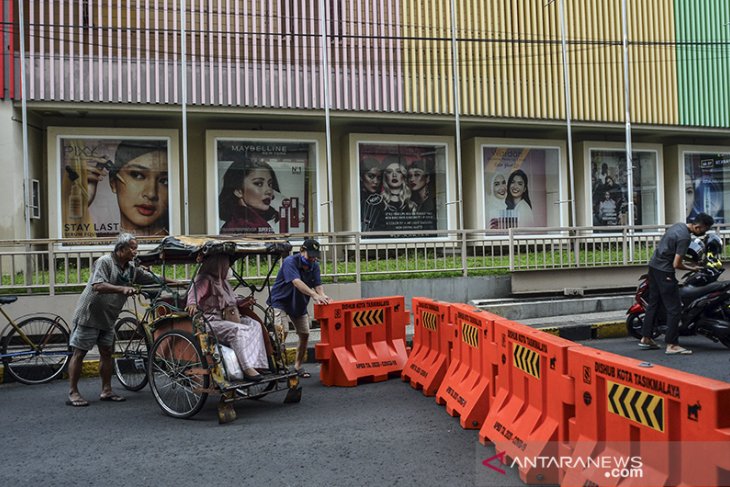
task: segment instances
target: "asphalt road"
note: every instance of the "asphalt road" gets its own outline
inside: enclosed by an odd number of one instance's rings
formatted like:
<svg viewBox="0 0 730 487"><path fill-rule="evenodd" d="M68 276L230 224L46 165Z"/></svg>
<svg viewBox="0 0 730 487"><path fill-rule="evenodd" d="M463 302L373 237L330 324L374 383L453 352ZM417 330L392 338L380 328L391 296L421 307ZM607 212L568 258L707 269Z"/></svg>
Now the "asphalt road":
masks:
<svg viewBox="0 0 730 487"><path fill-rule="evenodd" d="M303 381L303 396L300 404L283 404L284 393L273 394L261 400L236 402L237 421L222 426L217 423L217 398L210 397L203 410L191 420L177 420L163 415L148 388L138 393L124 392L126 403L92 402L88 408L73 408L65 405L67 384L62 381L36 386L10 384L0 385L0 428L2 432L0 474L3 485L202 486L206 485L347 486L475 486L523 486L514 470L503 476L480 463L495 454L493 447L479 444L476 430L464 430L434 400L397 379L350 388L324 387L315 377ZM80 390L89 400L98 397L99 379L82 379Z"/></svg>
<svg viewBox="0 0 730 487"><path fill-rule="evenodd" d="M302 381L304 389L301 404L283 405L283 393L272 394L260 401L242 401L235 404L239 419L225 426L217 423L217 397L211 396L202 411L191 420L177 420L163 415L148 388L138 393L126 392L116 383L115 388L129 399L122 403L97 402L99 382L96 378L81 380L81 392L93 402L86 409L65 406L67 383L62 381L36 386L0 384L0 429L2 433L0 475L3 485L176 486L226 485L329 486L519 486L524 485L512 469L502 475L481 464L495 453L493 447L480 445L475 430L466 431L434 401L397 379L350 388L325 387L317 380L317 365L307 365L315 377ZM640 351L634 339L622 338L585 341L580 344L724 381L730 382L730 350L701 337L681 337L681 343L696 352L690 356L667 356L661 351Z"/></svg>
<svg viewBox="0 0 730 487"><path fill-rule="evenodd" d="M663 347L659 350L642 350L638 348L637 340L630 337L581 341L580 344L592 347L635 359L669 367L690 373L727 382L730 382L730 349L719 343L715 343L705 337L697 336L679 337L679 344L694 351L692 355L677 355L669 356L664 353L664 344L661 337L656 340Z"/></svg>

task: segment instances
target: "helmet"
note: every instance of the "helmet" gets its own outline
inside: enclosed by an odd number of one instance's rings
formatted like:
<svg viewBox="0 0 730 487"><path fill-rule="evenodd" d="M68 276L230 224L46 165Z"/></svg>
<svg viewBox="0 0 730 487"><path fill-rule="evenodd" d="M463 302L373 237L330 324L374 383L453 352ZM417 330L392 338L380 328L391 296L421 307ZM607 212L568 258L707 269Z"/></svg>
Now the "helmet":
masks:
<svg viewBox="0 0 730 487"><path fill-rule="evenodd" d="M722 239L715 233L708 235L706 244L705 244L708 254L712 254L713 256L718 257L722 255L723 247Z"/></svg>
<svg viewBox="0 0 730 487"><path fill-rule="evenodd" d="M705 248L705 244L701 238L694 238L691 242L687 251L685 258L694 262L699 263L703 260L704 256Z"/></svg>

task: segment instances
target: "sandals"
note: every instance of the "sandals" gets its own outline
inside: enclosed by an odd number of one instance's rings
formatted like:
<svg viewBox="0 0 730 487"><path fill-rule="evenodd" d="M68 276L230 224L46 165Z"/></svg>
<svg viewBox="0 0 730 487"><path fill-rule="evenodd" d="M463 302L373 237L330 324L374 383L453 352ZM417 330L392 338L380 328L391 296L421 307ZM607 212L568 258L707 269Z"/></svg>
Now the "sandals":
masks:
<svg viewBox="0 0 730 487"><path fill-rule="evenodd" d="M127 399L123 397L113 393L112 394L105 396L100 396L99 400L101 401L110 402L123 402Z"/></svg>
<svg viewBox="0 0 730 487"><path fill-rule="evenodd" d="M300 378L311 378L311 374L304 369L302 368L298 368L300 369L295 369L295 370L297 374Z"/></svg>
<svg viewBox="0 0 730 487"><path fill-rule="evenodd" d="M691 350L683 348L684 347L679 347L671 349L668 348L665 352L666 355L689 355L693 353Z"/></svg>
<svg viewBox="0 0 730 487"><path fill-rule="evenodd" d="M87 400L83 399L84 398L80 399L73 400L69 398L69 399L66 400L66 405L74 407L85 407L89 406L89 402Z"/></svg>

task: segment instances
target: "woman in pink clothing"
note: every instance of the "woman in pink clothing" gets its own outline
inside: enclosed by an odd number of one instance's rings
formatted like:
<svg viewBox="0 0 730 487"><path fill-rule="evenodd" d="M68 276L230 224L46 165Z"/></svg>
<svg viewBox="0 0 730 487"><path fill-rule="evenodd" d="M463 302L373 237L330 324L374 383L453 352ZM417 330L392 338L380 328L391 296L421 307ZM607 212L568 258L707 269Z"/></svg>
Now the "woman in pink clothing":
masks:
<svg viewBox="0 0 730 487"><path fill-rule="evenodd" d="M192 317L200 308L220 343L233 348L244 375L244 379L251 381L260 381L263 377L258 371L268 369L268 364L262 329L259 323L253 319L245 316L241 317L240 322L229 321L223 318L223 310L228 307L236 307L236 296L227 278L230 267L229 257L225 255L215 255L205 258L188 292L186 309Z"/></svg>

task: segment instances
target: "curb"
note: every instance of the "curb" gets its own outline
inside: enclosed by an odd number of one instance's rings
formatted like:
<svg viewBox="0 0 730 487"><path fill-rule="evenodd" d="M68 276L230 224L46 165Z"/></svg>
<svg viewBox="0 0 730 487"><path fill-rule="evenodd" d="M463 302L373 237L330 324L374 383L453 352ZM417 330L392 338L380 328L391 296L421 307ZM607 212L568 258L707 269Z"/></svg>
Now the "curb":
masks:
<svg viewBox="0 0 730 487"><path fill-rule="evenodd" d="M539 330L571 341L608 338L619 338L628 336L626 328L625 322L621 321L608 322L580 325L571 325L559 327L548 327L536 328Z"/></svg>

